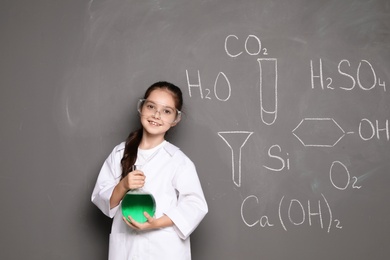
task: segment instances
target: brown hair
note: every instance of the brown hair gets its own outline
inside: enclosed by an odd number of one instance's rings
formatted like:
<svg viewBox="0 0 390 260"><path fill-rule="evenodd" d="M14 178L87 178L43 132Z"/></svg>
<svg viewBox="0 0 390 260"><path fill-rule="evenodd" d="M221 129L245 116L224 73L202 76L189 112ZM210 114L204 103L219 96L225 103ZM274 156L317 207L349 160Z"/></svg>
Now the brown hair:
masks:
<svg viewBox="0 0 390 260"><path fill-rule="evenodd" d="M142 128L137 130L130 133L126 141L125 147L124 154L121 160L122 172L122 179L127 176L135 162L136 162L137 156L138 147L141 141L143 132ZM171 93L175 103L176 109L181 110L183 105L183 101L182 94L180 88L171 83L163 81L155 83L148 88L145 93L144 99L147 99L153 90L160 89L165 89Z"/></svg>

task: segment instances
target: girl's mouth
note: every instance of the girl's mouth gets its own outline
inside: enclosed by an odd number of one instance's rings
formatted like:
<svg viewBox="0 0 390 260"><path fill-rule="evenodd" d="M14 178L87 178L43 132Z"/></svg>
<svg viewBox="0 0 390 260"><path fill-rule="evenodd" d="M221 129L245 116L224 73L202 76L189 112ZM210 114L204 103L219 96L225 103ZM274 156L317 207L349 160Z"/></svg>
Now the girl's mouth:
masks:
<svg viewBox="0 0 390 260"><path fill-rule="evenodd" d="M160 126L162 125L152 120L148 120L149 123L154 126Z"/></svg>

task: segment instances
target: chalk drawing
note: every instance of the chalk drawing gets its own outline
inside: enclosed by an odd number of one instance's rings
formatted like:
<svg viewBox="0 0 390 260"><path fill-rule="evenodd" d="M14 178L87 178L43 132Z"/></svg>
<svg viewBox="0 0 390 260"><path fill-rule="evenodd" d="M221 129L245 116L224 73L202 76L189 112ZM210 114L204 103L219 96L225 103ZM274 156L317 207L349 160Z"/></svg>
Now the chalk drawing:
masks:
<svg viewBox="0 0 390 260"><path fill-rule="evenodd" d="M242 152L242 148L253 133L254 132L242 131L227 131L223 132L218 132L218 135L224 140L231 150L232 172L232 177L234 184L238 187L242 186L241 185L241 164Z"/></svg>
<svg viewBox="0 0 390 260"><path fill-rule="evenodd" d="M259 58L258 61L260 73L260 108L261 119L263 123L267 125L271 125L275 122L277 118L278 102L278 82L277 63L277 59L271 58ZM273 93L272 96L268 95L265 99L264 94L266 88L268 93Z"/></svg>
<svg viewBox="0 0 390 260"><path fill-rule="evenodd" d="M352 134L355 132L345 132L343 128L332 118L304 118L295 128L292 132L295 137L305 146L320 147L333 147L347 134ZM297 133L299 128L305 128L306 131L303 133ZM329 136L329 133L333 133L338 132L338 136ZM318 137L321 137L322 141L318 140Z"/></svg>

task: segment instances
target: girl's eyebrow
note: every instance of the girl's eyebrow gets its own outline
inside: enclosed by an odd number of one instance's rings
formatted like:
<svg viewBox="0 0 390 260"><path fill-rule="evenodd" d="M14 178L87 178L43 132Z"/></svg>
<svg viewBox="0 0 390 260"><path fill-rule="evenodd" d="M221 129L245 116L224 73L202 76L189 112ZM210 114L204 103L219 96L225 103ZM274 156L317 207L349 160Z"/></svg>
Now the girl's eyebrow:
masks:
<svg viewBox="0 0 390 260"><path fill-rule="evenodd" d="M176 109L172 107L164 104L162 103L157 102L150 100L146 99L146 102L149 102L155 104L161 105L167 108Z"/></svg>

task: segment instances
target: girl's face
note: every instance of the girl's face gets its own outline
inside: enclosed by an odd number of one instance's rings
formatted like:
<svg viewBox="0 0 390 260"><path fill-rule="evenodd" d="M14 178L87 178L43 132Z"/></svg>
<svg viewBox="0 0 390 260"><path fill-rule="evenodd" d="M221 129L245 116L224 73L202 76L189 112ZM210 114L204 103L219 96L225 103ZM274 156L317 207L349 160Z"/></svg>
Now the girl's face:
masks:
<svg viewBox="0 0 390 260"><path fill-rule="evenodd" d="M140 111L141 117L141 123L144 129L148 134L155 135L160 135L164 136L167 131L173 126L179 122L174 122L177 112L174 99L171 93L164 89L156 89L152 91L143 104Z"/></svg>

